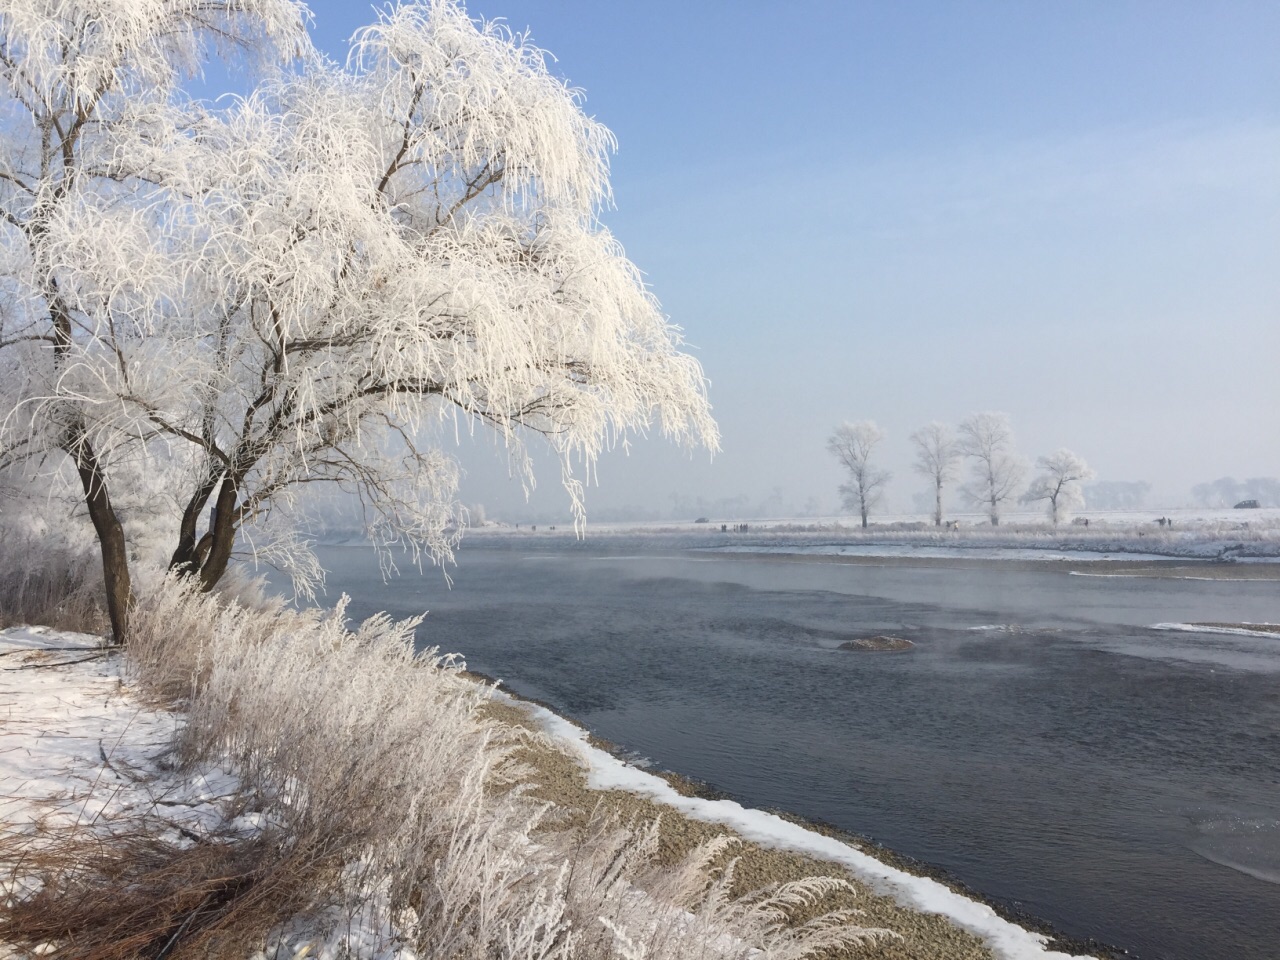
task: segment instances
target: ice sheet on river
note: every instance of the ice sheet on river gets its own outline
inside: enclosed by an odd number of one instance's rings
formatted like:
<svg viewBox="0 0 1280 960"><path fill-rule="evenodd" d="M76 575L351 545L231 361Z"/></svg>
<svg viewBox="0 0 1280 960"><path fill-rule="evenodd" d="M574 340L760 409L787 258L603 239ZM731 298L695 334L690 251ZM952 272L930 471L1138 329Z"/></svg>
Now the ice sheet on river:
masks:
<svg viewBox="0 0 1280 960"><path fill-rule="evenodd" d="M1165 561L1172 559L1167 555L1121 551L1065 550L1028 547L919 545L898 543L818 544L779 543L764 545L735 545L713 548L720 552L883 558L984 559L1026 561Z"/></svg>

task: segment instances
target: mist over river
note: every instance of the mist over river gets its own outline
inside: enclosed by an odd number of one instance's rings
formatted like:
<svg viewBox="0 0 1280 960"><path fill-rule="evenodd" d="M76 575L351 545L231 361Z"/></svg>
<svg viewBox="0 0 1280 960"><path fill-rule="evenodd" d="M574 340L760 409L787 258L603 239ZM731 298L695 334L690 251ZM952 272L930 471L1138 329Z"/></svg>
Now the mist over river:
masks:
<svg viewBox="0 0 1280 960"><path fill-rule="evenodd" d="M1176 577L1072 576L1066 563L797 562L795 558L690 551L676 539L539 536L472 536L462 547L451 590L436 569L384 581L368 548L324 547L329 599L348 592L353 619L384 609L398 618L431 611L418 635L423 644L463 653L470 668L493 676L659 765L709 782L745 803L821 819L944 869L989 898L1013 904L1075 938L1097 938L1145 958L1267 960L1280 957L1280 638L1152 630L1148 625L1173 621L1280 622L1280 579L1193 579L1208 568L1179 565ZM854 652L837 649L846 640L887 633L915 643L903 652Z"/></svg>

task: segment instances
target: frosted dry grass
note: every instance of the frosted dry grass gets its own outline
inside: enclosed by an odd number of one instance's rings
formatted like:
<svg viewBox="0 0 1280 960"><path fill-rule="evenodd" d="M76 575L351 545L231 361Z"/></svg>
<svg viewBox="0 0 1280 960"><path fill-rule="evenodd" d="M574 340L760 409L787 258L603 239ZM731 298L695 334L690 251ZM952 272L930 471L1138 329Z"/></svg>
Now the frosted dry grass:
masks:
<svg viewBox="0 0 1280 960"><path fill-rule="evenodd" d="M315 890L315 913L366 931L373 916L392 919L378 951L404 946L432 958L797 958L893 934L862 928L848 911L792 926L791 914L818 901L835 881L815 878L742 897L730 896L734 866L723 838L697 849L677 867L658 867L654 825L622 824L599 810L580 831L556 830L553 810L526 797L512 752L522 734L483 716L489 690L463 677L446 655L412 650L416 620L396 622L378 615L351 631L345 627L345 602L329 612L255 609L168 586L136 612L130 651L140 684L154 696L183 700L189 716L180 747L188 763L216 760L241 776L249 808L307 849L324 850L337 866L327 888Z"/></svg>
<svg viewBox="0 0 1280 960"><path fill-rule="evenodd" d="M0 629L23 624L54 626L77 633L96 634L104 632L108 626L100 569L91 555L37 543L8 529L2 529L6 535L0 551Z"/></svg>

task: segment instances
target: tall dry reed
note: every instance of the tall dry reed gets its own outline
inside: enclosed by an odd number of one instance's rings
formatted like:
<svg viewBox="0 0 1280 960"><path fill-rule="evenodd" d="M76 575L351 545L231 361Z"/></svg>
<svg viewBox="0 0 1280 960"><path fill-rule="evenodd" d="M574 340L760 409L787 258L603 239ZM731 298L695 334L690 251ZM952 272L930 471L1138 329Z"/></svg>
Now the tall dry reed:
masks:
<svg viewBox="0 0 1280 960"><path fill-rule="evenodd" d="M260 835L204 838L199 849L170 844L171 864L144 842L150 867L139 873L128 843L77 873L64 863L42 876L44 900L19 903L0 928L12 941L66 956L90 956L94 914L76 906L83 891L119 875L165 909L131 904L140 930L111 929L116 940L143 944L137 956L231 956L255 935L263 945L287 929L363 930L346 948L354 957L407 947L420 956L461 960L641 960L760 957L787 960L848 948L888 933L862 928L848 911L793 924L792 914L808 909L840 881L817 878L735 898L731 841L713 840L672 868L657 865L655 824L621 824L601 809L576 831L557 831L547 820L547 807L527 797L513 756L517 736L481 710L491 694L435 650L414 652L416 620L396 621L379 615L349 630L343 600L331 611L293 611L271 602L253 606L197 593L169 580L139 604L133 618L128 664L142 694L186 711L178 752L186 764L218 763L240 776L239 813L251 813L268 828ZM69 910L77 935L53 936L47 920ZM282 887L281 862L298 876Z"/></svg>
<svg viewBox="0 0 1280 960"><path fill-rule="evenodd" d="M100 567L91 553L77 553L65 548L50 548L0 527L0 605L0 629L18 625L42 625L79 633L100 634L109 629Z"/></svg>

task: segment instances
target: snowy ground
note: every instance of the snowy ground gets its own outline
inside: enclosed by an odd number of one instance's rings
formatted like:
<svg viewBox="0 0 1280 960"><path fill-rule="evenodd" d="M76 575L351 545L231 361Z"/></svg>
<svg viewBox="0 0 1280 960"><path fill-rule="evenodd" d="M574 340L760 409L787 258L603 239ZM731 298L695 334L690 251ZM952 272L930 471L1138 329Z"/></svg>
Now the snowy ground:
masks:
<svg viewBox="0 0 1280 960"><path fill-rule="evenodd" d="M245 835L261 827L255 814L227 817L239 785L235 777L216 767L179 775L168 762L180 716L140 702L122 676L120 656L103 651L98 637L25 626L0 632L0 832L30 836L35 844L78 826L108 829L144 818L174 844L187 844L217 833L221 836ZM366 917L363 924L337 926L310 919L281 932L273 950L257 959L309 956L322 960L404 960L412 955L395 948L394 931L378 918ZM13 864L0 859L0 900L30 883ZM0 942L0 960L21 957Z"/></svg>
<svg viewBox="0 0 1280 960"><path fill-rule="evenodd" d="M1162 517L1173 522L1172 530L1219 531L1280 530L1280 506L1252 509L1178 507L1131 511L1081 511L1072 520L1089 520L1088 530L1097 527L1113 530L1140 528L1161 529L1157 521ZM842 528L851 532L860 528L859 517L847 514L819 516L786 516L759 518L728 516L708 516L700 524L695 517L677 520L594 522L588 513L589 530L604 533L635 533L718 529L721 524L747 523L752 532L785 532L803 528ZM1001 525L1005 530L1049 532L1055 529L1043 511L1010 510L1001 514ZM889 530L907 527L934 528L932 515L915 513L873 513L870 518L871 530ZM959 530L990 530L988 516L981 512L947 511L946 521L955 521ZM559 525L537 524L537 532L562 531L573 529L568 519ZM511 524L492 520L482 526L473 527L472 531L515 528ZM1068 521L1058 526L1057 532L1070 532L1083 525ZM520 525L521 532L532 532L528 523Z"/></svg>
<svg viewBox="0 0 1280 960"><path fill-rule="evenodd" d="M166 770L166 761L178 720L174 715L139 704L121 680L118 657L105 655L98 637L52 631L40 626L0 631L0 793L0 821L8 829L36 831L112 822L131 815L162 813L175 829L203 836L223 820L219 801L235 793L236 781L220 771L212 770L181 778Z"/></svg>
<svg viewBox="0 0 1280 960"><path fill-rule="evenodd" d="M728 545L721 548L726 553L783 553L810 556L947 559L988 559L1038 561L1156 561L1169 559L1169 555L1110 550L1043 548L994 545L941 545L886 542L882 543L826 544L784 543L757 545Z"/></svg>

